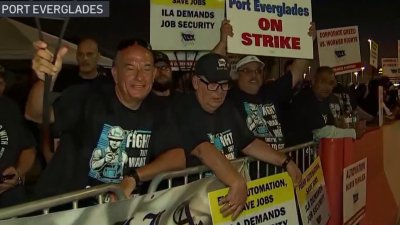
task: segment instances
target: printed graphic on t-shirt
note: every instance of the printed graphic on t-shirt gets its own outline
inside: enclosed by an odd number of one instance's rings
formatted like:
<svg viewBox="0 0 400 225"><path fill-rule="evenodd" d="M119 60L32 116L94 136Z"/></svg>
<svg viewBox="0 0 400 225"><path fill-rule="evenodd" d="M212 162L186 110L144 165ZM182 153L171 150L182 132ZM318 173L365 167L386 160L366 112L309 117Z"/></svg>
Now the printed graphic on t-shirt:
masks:
<svg viewBox="0 0 400 225"><path fill-rule="evenodd" d="M351 101L350 103L350 98L349 94L345 93L335 93L334 96L336 96L339 102L339 104L340 108L348 111L353 111L352 108Z"/></svg>
<svg viewBox="0 0 400 225"><path fill-rule="evenodd" d="M8 146L8 140L9 140L7 131L2 127L4 126L0 124L0 159L1 159L7 146Z"/></svg>
<svg viewBox="0 0 400 225"><path fill-rule="evenodd" d="M247 115L246 120L247 125L249 129L254 135L255 137L264 138L266 142L270 144L274 149L280 149L284 148L283 139L283 135L281 125L277 117L276 110L274 104L256 104L244 102L244 107Z"/></svg>
<svg viewBox="0 0 400 225"><path fill-rule="evenodd" d="M322 116L324 120L324 124L326 125L328 121L328 115L326 114L322 114Z"/></svg>
<svg viewBox="0 0 400 225"><path fill-rule="evenodd" d="M330 103L329 106L330 106L330 110L332 114L334 119L339 119L341 113L341 109L339 104L337 103Z"/></svg>
<svg viewBox="0 0 400 225"><path fill-rule="evenodd" d="M217 134L213 134L209 133L207 135L210 141L219 151L225 155L227 159L231 160L235 159L233 136L231 130L228 130Z"/></svg>
<svg viewBox="0 0 400 225"><path fill-rule="evenodd" d="M105 124L102 131L96 148L94 149L90 163L90 169L89 176L105 183L118 183L122 180L124 167L128 167L135 168L145 166L148 153L149 143L151 135L151 131L136 130L134 131L127 131L118 126L112 126Z"/></svg>

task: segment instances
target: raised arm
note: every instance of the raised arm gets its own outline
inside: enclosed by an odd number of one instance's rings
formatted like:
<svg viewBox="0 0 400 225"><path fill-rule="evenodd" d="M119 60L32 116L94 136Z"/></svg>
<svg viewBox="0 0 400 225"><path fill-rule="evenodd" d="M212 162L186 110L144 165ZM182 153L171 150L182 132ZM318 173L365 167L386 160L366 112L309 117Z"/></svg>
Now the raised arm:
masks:
<svg viewBox="0 0 400 225"><path fill-rule="evenodd" d="M226 56L227 52L227 42L228 36L232 37L233 35L233 30L229 20L225 19L224 19L221 24L220 31L220 40L217 44L212 51L213 52L221 55Z"/></svg>
<svg viewBox="0 0 400 225"><path fill-rule="evenodd" d="M33 86L29 94L25 110L25 117L29 120L33 121L37 123L42 123L42 118L44 86L44 82L43 82L45 74L52 75L52 87L56 77L60 71L62 66L62 60L64 56L67 52L67 48L64 47L60 49L57 56L57 60L53 66L52 61L54 56L47 48L47 43L40 41L34 43L34 45L36 52L32 61L32 68L39 79ZM50 111L50 121L54 123L54 114L52 108Z"/></svg>
<svg viewBox="0 0 400 225"><path fill-rule="evenodd" d="M290 70L292 74L293 79L292 82L292 87L295 87L297 83L299 83L302 79L303 81L303 76L304 72L308 67L310 65L311 61L307 59L295 59L293 63L290 67ZM315 23L311 22L310 25L308 33L309 36L312 37L312 38L314 42L316 38L316 32Z"/></svg>

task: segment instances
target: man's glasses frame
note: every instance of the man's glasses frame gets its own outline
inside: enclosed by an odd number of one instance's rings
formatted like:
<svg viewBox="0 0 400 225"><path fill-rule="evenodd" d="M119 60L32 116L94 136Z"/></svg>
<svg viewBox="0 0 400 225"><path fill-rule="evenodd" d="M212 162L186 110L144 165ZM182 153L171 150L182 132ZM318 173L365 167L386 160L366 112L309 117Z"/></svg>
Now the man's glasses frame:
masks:
<svg viewBox="0 0 400 225"><path fill-rule="evenodd" d="M214 83L210 82L199 76L198 75L199 80L207 86L207 90L212 91L217 91L219 87L223 91L228 91L231 87L231 83L229 81L222 83Z"/></svg>

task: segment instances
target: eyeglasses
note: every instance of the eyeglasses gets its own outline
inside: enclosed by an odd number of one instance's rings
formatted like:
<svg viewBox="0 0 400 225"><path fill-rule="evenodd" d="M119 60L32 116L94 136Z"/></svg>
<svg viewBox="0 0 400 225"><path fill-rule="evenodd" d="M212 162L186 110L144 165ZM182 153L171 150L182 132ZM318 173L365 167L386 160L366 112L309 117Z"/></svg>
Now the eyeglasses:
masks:
<svg viewBox="0 0 400 225"><path fill-rule="evenodd" d="M200 81L205 84L206 84L208 90L210 91L214 91L218 90L219 87L221 87L221 90L226 91L228 91L231 87L231 86L230 82L218 83L212 83L207 81L201 77L199 77Z"/></svg>
<svg viewBox="0 0 400 225"><path fill-rule="evenodd" d="M248 74L254 74L258 75L262 74L263 70L262 69L258 69L254 70L243 68L245 69L241 69L237 71L239 72L247 75Z"/></svg>

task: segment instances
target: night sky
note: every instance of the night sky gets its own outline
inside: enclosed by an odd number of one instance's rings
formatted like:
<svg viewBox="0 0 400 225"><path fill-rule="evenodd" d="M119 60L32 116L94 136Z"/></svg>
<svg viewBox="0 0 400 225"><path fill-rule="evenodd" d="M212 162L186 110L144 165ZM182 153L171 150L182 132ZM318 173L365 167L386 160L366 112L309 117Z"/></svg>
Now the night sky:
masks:
<svg viewBox="0 0 400 225"><path fill-rule="evenodd" d="M368 62L369 52L369 46L367 41L370 37L379 43L379 57L397 57L397 40L400 39L400 0L378 0L376 1L364 0L353 1L349 0L312 0L313 4L313 19L316 23L317 29L331 28L345 26L358 25L359 29L361 45L361 52L364 62ZM111 14L110 18L71 18L65 39L75 42L79 36L92 36L98 39L103 54L107 56L113 56L115 47L119 40L125 38L135 36L149 39L149 0L112 0L110 6L111 10ZM57 34L60 27L60 22L49 21L43 20L43 29L48 32L53 34ZM30 25L34 25L33 19L29 18L19 19L19 20Z"/></svg>

